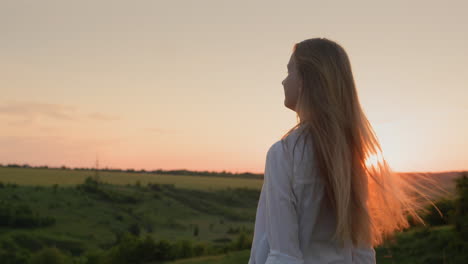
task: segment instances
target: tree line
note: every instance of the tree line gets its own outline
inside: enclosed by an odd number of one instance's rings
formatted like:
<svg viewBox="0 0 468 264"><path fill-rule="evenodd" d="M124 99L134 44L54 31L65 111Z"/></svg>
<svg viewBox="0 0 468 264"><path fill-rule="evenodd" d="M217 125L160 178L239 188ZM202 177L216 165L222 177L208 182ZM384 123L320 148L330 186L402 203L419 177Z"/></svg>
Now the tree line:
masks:
<svg viewBox="0 0 468 264"><path fill-rule="evenodd" d="M174 175L197 176L227 177L246 178L254 178L263 179L264 174L246 172L242 173L235 173L223 170L224 171L210 171L206 170L202 171L196 171L183 169L177 170L165 170L161 169L153 170L147 170L143 169L139 170L131 169L107 168L101 168L97 169L95 168L77 167L73 168L63 165L59 167L53 167L45 165L41 166L32 166L28 164L6 164L6 165L0 163L0 167L19 168L27 168L50 169L70 170L83 171L116 172L139 173L144 173L163 174Z"/></svg>

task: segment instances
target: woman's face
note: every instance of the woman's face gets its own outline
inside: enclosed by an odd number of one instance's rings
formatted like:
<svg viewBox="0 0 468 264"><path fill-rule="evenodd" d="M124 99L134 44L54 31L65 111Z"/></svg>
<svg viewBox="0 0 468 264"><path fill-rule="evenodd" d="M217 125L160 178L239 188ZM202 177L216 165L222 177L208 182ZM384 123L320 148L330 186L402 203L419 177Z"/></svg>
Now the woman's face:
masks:
<svg viewBox="0 0 468 264"><path fill-rule="evenodd" d="M288 74L282 82L284 89L285 96L284 105L288 108L295 111L298 96L302 87L302 81L296 66L295 60L293 55L291 55L290 59L287 66Z"/></svg>

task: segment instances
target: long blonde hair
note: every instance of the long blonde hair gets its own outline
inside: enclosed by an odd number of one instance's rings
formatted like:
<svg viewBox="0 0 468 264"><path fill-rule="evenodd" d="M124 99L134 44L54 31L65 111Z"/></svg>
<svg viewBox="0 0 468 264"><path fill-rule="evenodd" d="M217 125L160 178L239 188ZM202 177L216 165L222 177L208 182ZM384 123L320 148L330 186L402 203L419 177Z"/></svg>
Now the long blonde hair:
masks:
<svg viewBox="0 0 468 264"><path fill-rule="evenodd" d="M424 224L423 219L418 215L418 211L424 211L428 201L434 205L427 195L430 190L435 190L436 182L423 173L419 179L406 177L393 171L383 156L379 141L360 104L348 56L343 48L335 42L325 38L313 38L294 44L293 53L297 69L302 79L302 89L298 96L296 108L298 123L281 138L285 138L298 127L305 127L306 134L313 142L315 156L320 176L324 178L326 195L334 207L337 220L336 228L333 239L342 245L350 239L355 246L360 247L378 246L398 230L402 230L410 226L408 216Z"/></svg>

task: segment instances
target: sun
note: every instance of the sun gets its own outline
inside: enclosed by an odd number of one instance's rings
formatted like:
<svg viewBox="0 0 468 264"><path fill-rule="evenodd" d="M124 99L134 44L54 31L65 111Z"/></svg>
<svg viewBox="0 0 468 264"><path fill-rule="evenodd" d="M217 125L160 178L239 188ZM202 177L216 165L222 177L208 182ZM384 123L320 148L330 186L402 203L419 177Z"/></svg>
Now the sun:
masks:
<svg viewBox="0 0 468 264"><path fill-rule="evenodd" d="M377 167L378 165L383 163L383 154L380 152L376 153L378 154L372 154L366 159L365 163L366 167Z"/></svg>

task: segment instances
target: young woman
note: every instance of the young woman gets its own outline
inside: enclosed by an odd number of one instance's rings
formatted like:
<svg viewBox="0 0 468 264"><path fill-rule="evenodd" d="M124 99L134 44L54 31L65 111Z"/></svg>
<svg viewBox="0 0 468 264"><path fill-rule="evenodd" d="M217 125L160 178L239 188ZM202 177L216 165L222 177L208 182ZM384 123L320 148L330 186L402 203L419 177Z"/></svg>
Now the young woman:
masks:
<svg viewBox="0 0 468 264"><path fill-rule="evenodd" d="M374 248L396 231L409 227L408 215L423 223L417 212L418 208L424 210L424 203L413 199L412 194L422 193L417 183L413 183L392 171L383 157L379 142L360 105L349 59L344 49L336 42L323 38L312 38L295 44L287 67L288 75L283 81L285 96L284 105L297 113L298 123L279 140L270 147L267 153L263 184L257 210L249 264L296 264L355 263L364 264L376 262Z"/></svg>

